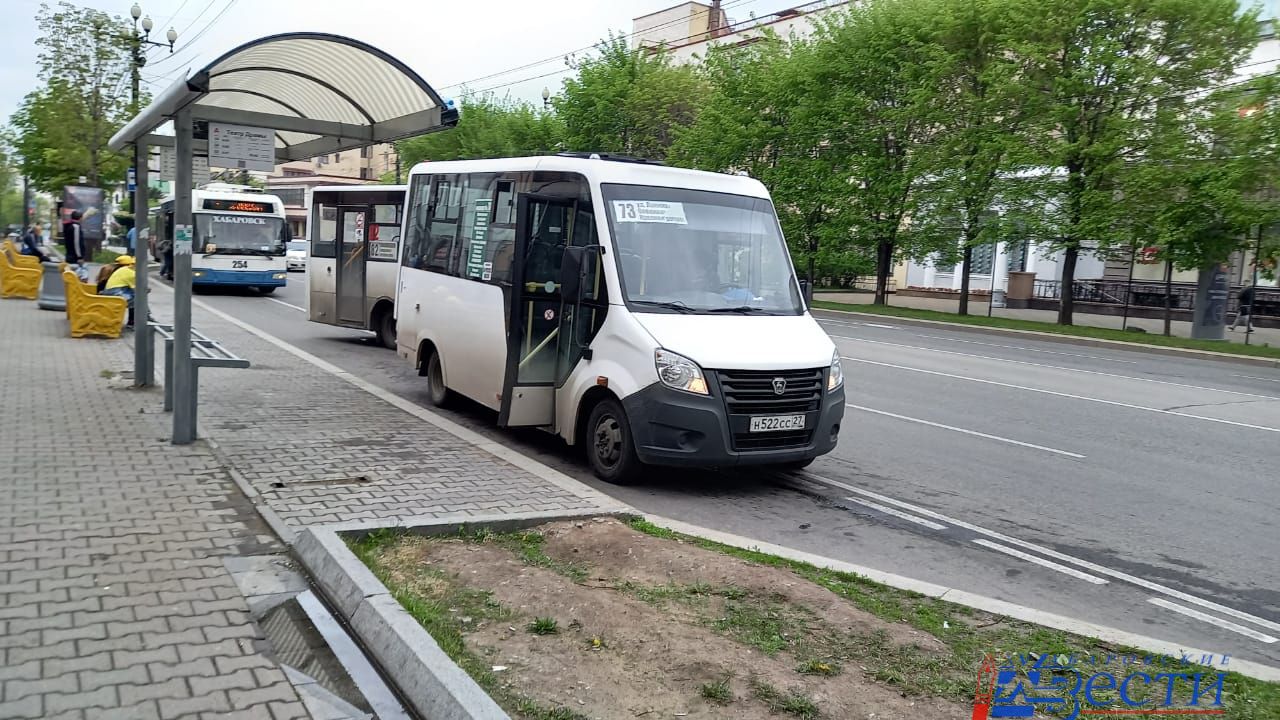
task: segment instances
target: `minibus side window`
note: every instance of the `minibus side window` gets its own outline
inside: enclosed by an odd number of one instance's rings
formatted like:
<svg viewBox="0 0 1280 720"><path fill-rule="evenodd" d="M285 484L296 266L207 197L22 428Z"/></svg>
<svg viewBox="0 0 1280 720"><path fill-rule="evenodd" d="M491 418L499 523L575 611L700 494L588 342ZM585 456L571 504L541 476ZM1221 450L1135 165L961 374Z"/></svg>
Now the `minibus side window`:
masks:
<svg viewBox="0 0 1280 720"><path fill-rule="evenodd" d="M425 249L430 238L429 229L430 216L429 218L431 183L431 178L427 176L417 176L412 182L408 215L407 237L402 247L403 265L415 269L425 269L424 257Z"/></svg>

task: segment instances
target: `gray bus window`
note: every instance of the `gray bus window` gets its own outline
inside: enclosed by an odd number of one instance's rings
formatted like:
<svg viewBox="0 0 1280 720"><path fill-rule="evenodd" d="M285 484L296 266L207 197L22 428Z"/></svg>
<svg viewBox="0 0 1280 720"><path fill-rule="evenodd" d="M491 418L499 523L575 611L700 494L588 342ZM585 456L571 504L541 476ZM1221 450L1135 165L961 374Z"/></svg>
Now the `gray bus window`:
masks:
<svg viewBox="0 0 1280 720"><path fill-rule="evenodd" d="M373 222L377 224L388 225L400 223L399 211L401 206L392 204L374 204Z"/></svg>
<svg viewBox="0 0 1280 720"><path fill-rule="evenodd" d="M414 269L425 269L424 259L425 251L430 239L430 213L431 180L430 176L416 176L413 181L409 203L407 234L402 250L403 264Z"/></svg>
<svg viewBox="0 0 1280 720"><path fill-rule="evenodd" d="M319 224L313 237L310 254L312 257L327 258L334 258L336 251L337 225L337 211L335 207L322 204L318 209Z"/></svg>
<svg viewBox="0 0 1280 720"><path fill-rule="evenodd" d="M440 272L449 273L457 239L458 221L461 211L461 189L456 175L433 176L432 183L430 215L431 220L429 237L422 253L424 269Z"/></svg>

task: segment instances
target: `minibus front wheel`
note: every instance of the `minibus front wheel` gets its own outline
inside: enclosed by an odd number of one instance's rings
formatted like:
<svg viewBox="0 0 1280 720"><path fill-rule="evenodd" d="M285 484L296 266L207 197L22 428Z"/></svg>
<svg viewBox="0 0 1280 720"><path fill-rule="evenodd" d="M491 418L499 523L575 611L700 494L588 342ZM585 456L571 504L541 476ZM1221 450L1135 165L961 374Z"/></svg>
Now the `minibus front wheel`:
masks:
<svg viewBox="0 0 1280 720"><path fill-rule="evenodd" d="M636 453L634 441L624 409L616 399L610 397L602 400L593 407L588 420L586 442L588 459L596 476L609 483L621 485L633 484L640 479L643 467Z"/></svg>

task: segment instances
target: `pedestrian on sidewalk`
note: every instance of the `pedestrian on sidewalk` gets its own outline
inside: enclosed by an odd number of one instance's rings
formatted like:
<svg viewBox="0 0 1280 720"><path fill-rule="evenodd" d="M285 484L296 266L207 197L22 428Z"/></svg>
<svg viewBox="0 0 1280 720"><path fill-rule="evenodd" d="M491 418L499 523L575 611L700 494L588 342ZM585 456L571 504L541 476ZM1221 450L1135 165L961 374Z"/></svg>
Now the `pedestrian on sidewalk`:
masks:
<svg viewBox="0 0 1280 720"><path fill-rule="evenodd" d="M134 227L130 227L126 235L126 246L127 244L126 254L132 256L136 256L135 248L137 232L136 225Z"/></svg>
<svg viewBox="0 0 1280 720"><path fill-rule="evenodd" d="M1252 312L1254 300L1255 289L1253 285L1243 288L1240 292L1238 298L1237 312L1229 330L1234 332L1242 315L1246 318L1246 333L1252 333Z"/></svg>
<svg viewBox="0 0 1280 720"><path fill-rule="evenodd" d="M161 277L172 281L173 277L173 242L172 238L166 237L161 237L157 242L157 248L161 256L161 268L160 273Z"/></svg>
<svg viewBox="0 0 1280 720"><path fill-rule="evenodd" d="M134 257L127 255L121 255L116 259L115 268L106 279L104 288L100 291L102 295L110 295L124 297L128 303L128 314L126 328L134 328L134 301L136 289L136 273L134 267L135 261Z"/></svg>
<svg viewBox="0 0 1280 720"><path fill-rule="evenodd" d="M87 247L82 231L81 222L82 214L78 209L71 213L69 221L64 224L65 261L70 265L75 266L75 272L83 281L87 281L87 269L83 266L92 259L87 255Z"/></svg>
<svg viewBox="0 0 1280 720"><path fill-rule="evenodd" d="M42 263L52 261L51 257L43 252L41 239L42 227L40 223L36 222L22 235L22 241L21 254L25 255L38 257Z"/></svg>

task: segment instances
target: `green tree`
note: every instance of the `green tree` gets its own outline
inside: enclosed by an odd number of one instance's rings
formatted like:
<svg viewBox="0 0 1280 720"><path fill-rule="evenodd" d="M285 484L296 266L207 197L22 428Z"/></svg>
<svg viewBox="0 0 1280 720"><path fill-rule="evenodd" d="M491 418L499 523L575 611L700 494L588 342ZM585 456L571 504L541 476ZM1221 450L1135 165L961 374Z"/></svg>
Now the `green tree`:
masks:
<svg viewBox="0 0 1280 720"><path fill-rule="evenodd" d="M46 85L28 94L11 120L16 136L15 146L22 159L22 170L36 187L47 192L59 192L64 185L77 183L80 176L85 176L89 185L109 188L123 180L128 162L123 155L110 152L106 146L109 139L128 119L128 78L131 65L129 25L121 18L61 1L55 8L43 3L36 18L41 32L37 39L39 72Z"/></svg>
<svg viewBox="0 0 1280 720"><path fill-rule="evenodd" d="M924 245L942 247L959 242L961 274L958 314L967 315L974 246L997 243L1005 227L995 221L1000 203L1008 203L1019 188L1011 171L1026 160L1024 130L1030 113L1023 60L1009 51L1014 39L1026 33L1020 23L1028 16L1016 12L1016 5L1027 0L937 0L934 9L936 16L936 41L943 53L937 58L940 83L936 102L944 110L933 146L925 151L934 153L928 164L934 170L917 188L919 210L912 228Z"/></svg>
<svg viewBox="0 0 1280 720"><path fill-rule="evenodd" d="M696 69L690 66L672 64L664 53L646 48L631 48L623 37L611 37L598 45L598 55L578 62L576 75L565 81L562 93L553 99L554 108L565 126L565 144L569 150L617 153L661 160L665 158L681 131L693 123L707 88Z"/></svg>
<svg viewBox="0 0 1280 720"><path fill-rule="evenodd" d="M1273 76L1256 79L1247 87L1225 89L1209 96L1162 107L1160 124L1164 128L1143 157L1128 171L1123 195L1140 208L1138 218L1145 227L1146 246L1156 246L1170 276L1173 270L1199 270L1203 275L1241 251L1267 259L1275 256L1279 239L1261 230L1280 221L1280 197L1274 184L1280 170L1280 82ZM1165 333L1169 335L1171 312L1166 305Z"/></svg>
<svg viewBox="0 0 1280 720"><path fill-rule="evenodd" d="M1052 248L1063 251L1059 324L1071 325L1074 306L1073 282L1080 253L1103 252L1126 241L1126 202L1122 196L1123 177L1131 161L1143 156L1165 129L1155 120L1159 103L1196 94L1225 81L1257 41L1257 11L1238 14L1238 0L1054 0L1050 2L1016 4L1017 24L1024 32L1010 50L1028 63L1028 96L1038 100L1032 112L1039 120L1027 137L1041 167L1057 169L1025 175L1032 197L1042 197L1046 209L1034 223Z"/></svg>
<svg viewBox="0 0 1280 720"><path fill-rule="evenodd" d="M669 161L678 165L717 172L742 171L763 182L772 194L778 216L795 260L804 267L811 285L823 272L838 276L867 270L866 262L849 250L848 233L832 235L831 207L842 199L843 188L828 181L828 169L818 155L824 135L819 129L798 124L807 117L800 109L805 99L803 71L808 70L804 47L784 41L769 33L758 42L744 47L724 46L710 50L700 72L709 89L696 121L683 132L673 146Z"/></svg>
<svg viewBox="0 0 1280 720"><path fill-rule="evenodd" d="M458 124L451 130L417 137L397 143L397 151L406 169L423 160L448 160L522 156L551 153L560 149L563 139L563 126L555 115L527 104L486 96L464 98Z"/></svg>

